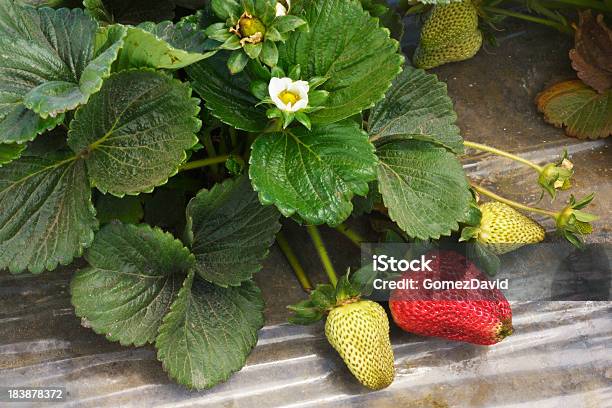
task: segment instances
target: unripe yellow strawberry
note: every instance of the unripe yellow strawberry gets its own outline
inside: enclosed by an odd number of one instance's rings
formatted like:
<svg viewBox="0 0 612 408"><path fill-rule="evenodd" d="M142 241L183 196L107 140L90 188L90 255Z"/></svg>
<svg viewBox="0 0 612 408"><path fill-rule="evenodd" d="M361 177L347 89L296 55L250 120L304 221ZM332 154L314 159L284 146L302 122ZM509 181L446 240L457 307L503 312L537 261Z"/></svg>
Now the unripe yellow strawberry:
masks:
<svg viewBox="0 0 612 408"><path fill-rule="evenodd" d="M420 42L413 58L414 65L419 68L428 69L451 62L466 60L474 56L482 46L483 39L482 34L478 27L478 10L472 0L464 0L464 1L435 6L423 26L421 33Z"/></svg>
<svg viewBox="0 0 612 408"><path fill-rule="evenodd" d="M333 308L328 315L325 327L325 331L328 341L340 355L353 375L366 387L376 390L382 389L390 385L394 378L394 358L389 337L389 324L386 312L378 303L366 300L362 300Z"/></svg>
<svg viewBox="0 0 612 408"><path fill-rule="evenodd" d="M537 243L542 241L545 237L545 231L540 225L530 218L520 213L511 207L503 203L497 202L488 202L479 206L482 216L480 224L476 233L476 239L497 254L503 254L517 249L527 244Z"/></svg>

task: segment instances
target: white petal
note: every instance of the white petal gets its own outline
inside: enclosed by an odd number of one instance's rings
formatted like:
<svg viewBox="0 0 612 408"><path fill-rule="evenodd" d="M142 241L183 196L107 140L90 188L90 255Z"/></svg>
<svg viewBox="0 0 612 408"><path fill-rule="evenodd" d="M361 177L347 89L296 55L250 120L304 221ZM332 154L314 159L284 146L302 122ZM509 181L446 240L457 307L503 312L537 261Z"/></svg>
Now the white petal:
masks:
<svg viewBox="0 0 612 408"><path fill-rule="evenodd" d="M279 96L277 95L286 90L291 86L292 82L290 78L280 78L272 77L268 88L270 97Z"/></svg>
<svg viewBox="0 0 612 408"><path fill-rule="evenodd" d="M304 81L297 81L293 84L296 86L300 99L304 99L308 101L308 95L310 87L308 82Z"/></svg>
<svg viewBox="0 0 612 408"><path fill-rule="evenodd" d="M306 98L301 99L297 102L296 103L294 107L293 105L293 112L296 112L300 110L305 109L308 105L308 97L306 94Z"/></svg>
<svg viewBox="0 0 612 408"><path fill-rule="evenodd" d="M277 2L276 7L276 16L283 16L287 15L287 10L285 6L279 2Z"/></svg>
<svg viewBox="0 0 612 408"><path fill-rule="evenodd" d="M290 86L292 82L290 78L280 78L272 77L268 87L269 95L274 103L279 109L283 110L287 110L287 106L278 96Z"/></svg>
<svg viewBox="0 0 612 408"><path fill-rule="evenodd" d="M309 83L305 81L298 81L292 82L291 86L288 89L289 91L297 94L301 96L302 95L306 94L307 95L309 91Z"/></svg>
<svg viewBox="0 0 612 408"><path fill-rule="evenodd" d="M289 112L295 112L304 109L308 106L309 98L308 100L309 84L305 81L294 81L290 78L272 78L268 88L269 94L274 104L281 110ZM290 92L298 96L299 100L293 106L292 103L285 104L280 98L280 94L285 91Z"/></svg>

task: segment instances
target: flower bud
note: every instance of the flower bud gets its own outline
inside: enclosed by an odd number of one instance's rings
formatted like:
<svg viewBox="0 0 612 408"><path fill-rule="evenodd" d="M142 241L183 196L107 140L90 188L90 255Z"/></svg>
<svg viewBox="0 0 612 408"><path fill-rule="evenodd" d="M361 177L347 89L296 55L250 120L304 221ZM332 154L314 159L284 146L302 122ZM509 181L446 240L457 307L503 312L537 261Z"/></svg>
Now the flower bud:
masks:
<svg viewBox="0 0 612 408"><path fill-rule="evenodd" d="M252 37L258 34L258 33L263 37L266 31L266 28L262 22L258 18L250 16L245 14L240 19L238 24L240 34L243 38L248 37Z"/></svg>
<svg viewBox="0 0 612 408"><path fill-rule="evenodd" d="M538 182L554 199L557 190L568 190L571 186L571 179L574 173L573 170L573 163L568 159L566 153L560 163L551 163L545 166L542 170L539 177Z"/></svg>

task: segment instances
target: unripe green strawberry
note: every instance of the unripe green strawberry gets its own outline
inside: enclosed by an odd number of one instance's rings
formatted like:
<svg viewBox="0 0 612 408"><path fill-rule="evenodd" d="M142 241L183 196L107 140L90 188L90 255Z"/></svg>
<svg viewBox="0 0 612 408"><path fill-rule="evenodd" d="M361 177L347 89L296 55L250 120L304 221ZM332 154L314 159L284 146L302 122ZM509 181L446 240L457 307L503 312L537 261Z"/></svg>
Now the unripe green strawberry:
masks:
<svg viewBox="0 0 612 408"><path fill-rule="evenodd" d="M330 312L325 325L325 331L328 341L340 355L353 375L365 386L371 389L377 390L387 387L394 381L394 359L389 337L389 325L386 312L379 304L366 300L362 300L334 308Z"/></svg>
<svg viewBox="0 0 612 408"><path fill-rule="evenodd" d="M503 254L517 249L527 244L536 243L541 242L545 237L545 231L540 225L530 218L520 213L511 207L503 203L497 202L488 202L479 206L482 216L480 224L476 232L476 239L497 254Z"/></svg>
<svg viewBox="0 0 612 408"><path fill-rule="evenodd" d="M322 319L327 315L325 330L326 336L330 344L340 355L353 375L365 386L371 389L377 390L387 387L394 381L394 358L389 337L389 322L385 310L377 303L367 300L361 300L360 284L355 285L349 278L348 273L338 280L336 287L329 284L318 285L315 290L311 291L308 299L287 307L295 313L288 320L295 324L311 324Z"/></svg>
<svg viewBox="0 0 612 408"><path fill-rule="evenodd" d="M461 2L453 2L449 4L434 6L432 11L422 28L420 42L413 58L414 65L419 68L428 69L451 62L466 60L474 56L482 46L483 37L478 27L478 11L472 0L466 0Z"/></svg>

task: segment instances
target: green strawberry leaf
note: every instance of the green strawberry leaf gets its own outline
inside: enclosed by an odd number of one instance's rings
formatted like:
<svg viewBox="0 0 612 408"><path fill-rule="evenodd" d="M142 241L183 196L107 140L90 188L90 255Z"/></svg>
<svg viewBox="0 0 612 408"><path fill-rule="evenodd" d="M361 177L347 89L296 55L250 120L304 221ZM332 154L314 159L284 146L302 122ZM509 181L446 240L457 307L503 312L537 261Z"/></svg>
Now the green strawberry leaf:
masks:
<svg viewBox="0 0 612 408"><path fill-rule="evenodd" d="M110 24L117 23L136 25L146 21L159 22L165 20L172 20L174 17L175 1L169 0L83 0L83 4L87 14L99 21Z"/></svg>
<svg viewBox="0 0 612 408"><path fill-rule="evenodd" d="M244 176L234 180L229 179L222 183L216 185L210 190L203 190L192 199L187 208L187 240L197 261L194 269L199 276L210 282L223 287L240 285L244 281L249 279L262 268L262 263L274 241L276 233L280 230L279 214L273 206L262 206L247 177Z"/></svg>
<svg viewBox="0 0 612 408"><path fill-rule="evenodd" d="M118 341L123 345L131 345L140 346L154 341L163 318L169 310L193 261L193 256L182 244L171 235L145 225L136 226L132 225L110 224L100 230L85 257L90 266L77 272L71 283L72 302L77 315L86 319L86 323L97 333L105 335L109 341Z"/></svg>
<svg viewBox="0 0 612 408"><path fill-rule="evenodd" d="M468 243L466 246L466 256L472 261L489 276L495 276L501 267L501 261L498 255L485 246L478 242L474 241Z"/></svg>
<svg viewBox="0 0 612 408"><path fill-rule="evenodd" d="M198 389L209 388L228 379L230 375L241 368L245 363L248 355L257 342L257 332L263 325L263 312L264 304L259 290L251 281L246 281L239 287L222 288L198 279L191 273L185 281L176 300L164 319L156 341L157 356L170 376L185 386Z"/></svg>
<svg viewBox="0 0 612 408"><path fill-rule="evenodd" d="M304 17L309 22L308 32L298 31L291 34L287 42L279 47L279 65L288 68L297 65L301 65L303 78L324 77L329 79L320 87L330 93L324 108L309 115L312 123L333 123L350 117L370 107L383 98L392 81L401 70L403 58L398 52L398 42L390 38L388 30L380 27L378 19L372 18L357 1L335 0L304 0Z"/></svg>
<svg viewBox="0 0 612 408"><path fill-rule="evenodd" d="M605 138L612 135L612 88L600 94L579 80L571 80L554 85L539 95L537 99L537 107L544 115L546 121L558 127L564 127L567 135L581 139L594 139Z"/></svg>
<svg viewBox="0 0 612 408"><path fill-rule="evenodd" d="M211 6L212 10L217 16L219 18L223 20L231 19L232 20L239 18L243 11L240 0L211 0Z"/></svg>
<svg viewBox="0 0 612 408"><path fill-rule="evenodd" d="M468 216L468 209L472 196L462 167L455 155L443 148L430 143L409 139L407 140L395 140L379 147L377 152L380 162L378 169L379 188L391 219L410 236L418 239L438 238L443 235L448 235L459 228L459 222L465 221Z"/></svg>
<svg viewBox="0 0 612 408"><path fill-rule="evenodd" d="M377 162L373 146L368 142L367 137L358 124L350 121L322 126L314 126L311 132L302 127L291 129L278 133L269 133L261 135L252 146L249 173L255 190L259 192L259 197L263 204L275 204L283 215L288 217L296 214L308 224L321 224L326 223L332 226L338 225L350 215L353 209L351 201L355 194L365 196L368 192L368 183L376 177L376 166Z"/></svg>
<svg viewBox="0 0 612 408"><path fill-rule="evenodd" d="M139 197L129 196L120 198L110 195L100 195L97 199L95 205L98 219L101 224L107 224L115 220L119 221L126 224L138 224L144 217L144 212L142 203Z"/></svg>
<svg viewBox="0 0 612 408"><path fill-rule="evenodd" d="M100 92L93 96L87 105L78 110L70 126L68 143L74 152L86 158L88 173L91 183L104 193L121 196L125 194L134 195L144 192L151 192L153 188L166 183L169 177L177 173L179 167L187 157L186 151L198 142L196 135L201 125L197 115L199 111L198 101L191 97L191 90L185 85L163 74L147 70L134 70L114 74L106 80Z"/></svg>
<svg viewBox="0 0 612 408"><path fill-rule="evenodd" d="M404 71L397 77L385 98L372 109L368 123L369 131L372 140L386 140L398 136L404 139L408 138L427 141L440 144L458 154L463 153L463 143L460 131L456 124L457 116L454 110L452 101L447 93L447 86L434 75L421 70L406 66Z"/></svg>
<svg viewBox="0 0 612 408"><path fill-rule="evenodd" d="M123 44L126 29L122 27L115 28L107 39L113 39L104 43L106 48L95 50L97 24L79 9L70 10L66 9L34 8L17 4L12 0L0 3L0 143L13 142L22 143L33 139L39 134L54 127L63 121L62 114L86 103L91 95L99 90L103 81L110 73L111 66Z"/></svg>
<svg viewBox="0 0 612 408"><path fill-rule="evenodd" d="M266 109L261 106L255 106L260 102L250 91L251 79L245 71L235 75L231 75L226 65L227 52L223 52L211 58L188 67L186 70L192 82L193 89L206 101L206 106L217 119L238 129L254 132L262 132L267 125Z"/></svg>
<svg viewBox="0 0 612 408"><path fill-rule="evenodd" d="M49 117L43 120L39 115L23 106L22 101L17 98L12 101L8 100L2 100L2 96L0 96L0 143L18 143L22 144L33 139L38 135L53 129L64 121L64 115L61 114L55 117ZM0 87L4 86L0 80Z"/></svg>
<svg viewBox="0 0 612 408"><path fill-rule="evenodd" d="M370 214L374 209L376 205L382 203L382 197L378 190L377 181L369 182L369 192L365 197L359 196L354 197L353 202L353 209L352 216L357 217L362 216L366 214Z"/></svg>
<svg viewBox="0 0 612 408"><path fill-rule="evenodd" d="M87 180L84 162L66 154L46 154L42 157L30 156L25 153L23 157L0 168L0 250L0 270L7 268L13 273L20 273L27 269L33 273L41 273L44 269L53 270L58 264L67 265L76 257L81 256L83 249L91 244L98 225L91 199L91 191Z"/></svg>
<svg viewBox="0 0 612 408"><path fill-rule="evenodd" d="M391 37L399 41L402 39L404 31L404 25L402 21L402 17L398 13L388 6L388 0L361 0L363 8L373 16L379 18L381 26L383 26L389 29L391 33Z"/></svg>
<svg viewBox="0 0 612 408"><path fill-rule="evenodd" d="M203 31L197 28L197 24L185 21L174 24L168 20L157 24L148 22L129 28L124 47L118 58L116 69L122 69L146 67L160 69L180 69L211 56L215 54L218 43L207 38Z"/></svg>
<svg viewBox="0 0 612 408"><path fill-rule="evenodd" d="M0 144L0 166L7 164L14 160L18 159L21 155L26 146L25 144Z"/></svg>

